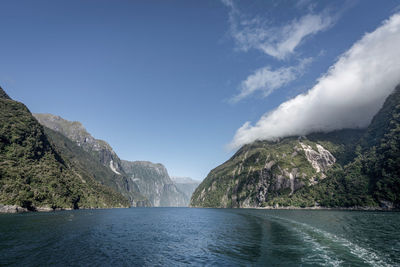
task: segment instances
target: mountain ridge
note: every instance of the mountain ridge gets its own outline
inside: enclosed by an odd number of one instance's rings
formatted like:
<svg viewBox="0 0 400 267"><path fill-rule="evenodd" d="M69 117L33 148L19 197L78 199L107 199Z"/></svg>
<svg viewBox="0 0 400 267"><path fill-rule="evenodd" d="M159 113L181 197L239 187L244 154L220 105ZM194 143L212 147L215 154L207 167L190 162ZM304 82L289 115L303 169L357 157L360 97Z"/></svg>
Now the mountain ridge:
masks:
<svg viewBox="0 0 400 267"><path fill-rule="evenodd" d="M75 143L87 152L107 169L113 172L113 174L102 172L105 176L102 178L98 176L99 181L113 188L129 198L133 206L150 206L187 206L189 203L189 197L182 193L170 179L166 168L160 163L154 163L147 161L135 161L133 162L121 160L111 147L106 141L97 139L92 136L80 122L76 121L69 121L53 114L33 114L39 122L50 129L59 133Z"/></svg>
<svg viewBox="0 0 400 267"><path fill-rule="evenodd" d="M367 206L376 207L381 206L388 209L400 207L400 180L399 175L400 163L399 142L400 122L400 86L397 86L386 100L379 112L375 115L367 129L358 129L340 130L328 133L316 133L303 137L286 137L276 141L257 141L240 148L229 160L212 170L206 178L195 191L191 199L191 206L198 207L314 207L356 207Z"/></svg>
<svg viewBox="0 0 400 267"><path fill-rule="evenodd" d="M128 201L123 196L111 189L98 183L94 178L83 171L61 153L46 134L44 129L37 121L25 105L8 97L4 91L0 89L0 200L0 204L5 205L11 205L28 210L39 210L120 207L128 207Z"/></svg>
<svg viewBox="0 0 400 267"><path fill-rule="evenodd" d="M1 86L0 88L0 99L7 99L11 100L11 99L8 95L2 88Z"/></svg>
<svg viewBox="0 0 400 267"><path fill-rule="evenodd" d="M74 149L74 151L78 153L72 153L70 157L78 156L80 160L92 165L91 161L100 163L103 167L96 165L93 169L98 170L105 168L106 170L101 171L102 175L96 175L95 177L100 182L116 190L129 199L132 206L149 206L150 204L140 192L136 184L130 180L122 168L120 159L109 144L105 141L94 138L86 129L81 122L73 121L69 121L62 118L62 117L46 113L48 114L33 114L39 123L51 130L60 134L73 142L89 154L82 158L82 153ZM72 150L64 146L67 143L59 139L60 146L64 147L66 152Z"/></svg>

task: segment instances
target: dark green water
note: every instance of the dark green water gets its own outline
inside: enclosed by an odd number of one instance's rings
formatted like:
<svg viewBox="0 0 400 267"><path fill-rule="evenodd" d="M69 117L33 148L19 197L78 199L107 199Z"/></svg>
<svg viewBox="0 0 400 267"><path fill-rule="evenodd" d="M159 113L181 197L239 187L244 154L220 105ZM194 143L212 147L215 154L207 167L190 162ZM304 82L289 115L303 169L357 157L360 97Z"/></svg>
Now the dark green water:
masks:
<svg viewBox="0 0 400 267"><path fill-rule="evenodd" d="M134 209L92 210L67 211L48 213L6 214L0 216L0 265L31 266L59 265L64 266L179 266L183 265L256 266L400 266L400 213L333 211L206 209L174 208L138 208Z"/></svg>

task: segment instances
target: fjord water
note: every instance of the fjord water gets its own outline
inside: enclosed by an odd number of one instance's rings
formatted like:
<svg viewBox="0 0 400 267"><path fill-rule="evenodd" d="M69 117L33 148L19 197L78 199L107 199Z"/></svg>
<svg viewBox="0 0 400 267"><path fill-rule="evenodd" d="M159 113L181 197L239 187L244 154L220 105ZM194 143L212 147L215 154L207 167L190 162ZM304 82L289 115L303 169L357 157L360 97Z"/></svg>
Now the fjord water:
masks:
<svg viewBox="0 0 400 267"><path fill-rule="evenodd" d="M132 209L82 210L45 213L9 214L0 215L0 265L36 266L51 265L86 266L149 266L210 265L227 266L248 265L263 266L291 265L313 266L317 265L330 266L391 266L400 265L400 213L381 212L302 210L199 209L185 208L134 208Z"/></svg>

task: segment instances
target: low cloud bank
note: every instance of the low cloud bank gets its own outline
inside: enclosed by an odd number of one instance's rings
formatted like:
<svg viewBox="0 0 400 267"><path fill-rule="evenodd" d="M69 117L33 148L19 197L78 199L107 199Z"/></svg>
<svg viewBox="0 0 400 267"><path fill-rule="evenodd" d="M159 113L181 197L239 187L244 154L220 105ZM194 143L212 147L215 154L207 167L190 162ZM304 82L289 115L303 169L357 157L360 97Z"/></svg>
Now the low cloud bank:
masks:
<svg viewBox="0 0 400 267"><path fill-rule="evenodd" d="M357 41L349 50L339 57L338 61L317 81L316 85L307 92L281 104L278 108L262 116L255 126L248 122L238 129L229 147L234 149L257 140L271 140L281 137L296 135L304 135L314 132L326 132L346 128L365 128L382 105L385 99L400 82L400 13L392 16L373 32L364 35L361 40Z"/></svg>

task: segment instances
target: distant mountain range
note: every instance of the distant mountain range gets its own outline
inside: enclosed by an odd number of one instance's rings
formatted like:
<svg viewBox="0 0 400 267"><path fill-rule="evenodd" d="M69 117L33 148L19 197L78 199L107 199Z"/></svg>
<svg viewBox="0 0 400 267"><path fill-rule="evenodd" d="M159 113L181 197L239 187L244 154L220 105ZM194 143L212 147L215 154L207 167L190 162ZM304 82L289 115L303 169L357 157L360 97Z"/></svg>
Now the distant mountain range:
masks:
<svg viewBox="0 0 400 267"><path fill-rule="evenodd" d="M185 206L189 204L190 196L178 189L178 185L171 180L166 169L163 165L142 161L130 162L121 160L108 143L102 140L95 139L84 127L80 122L72 122L51 114L31 114L23 104L13 100L0 87L0 211L69 209L84 208L98 208L138 206Z"/></svg>
<svg viewBox="0 0 400 267"><path fill-rule="evenodd" d="M368 128L356 130L348 129L327 133L317 133L306 136L299 136L283 138L275 141L257 141L240 148L234 156L226 162L211 171L206 178L197 188L191 197L191 206L196 207L333 207L380 207L385 209L400 208L400 85L394 91L387 99L380 111L376 114Z"/></svg>

